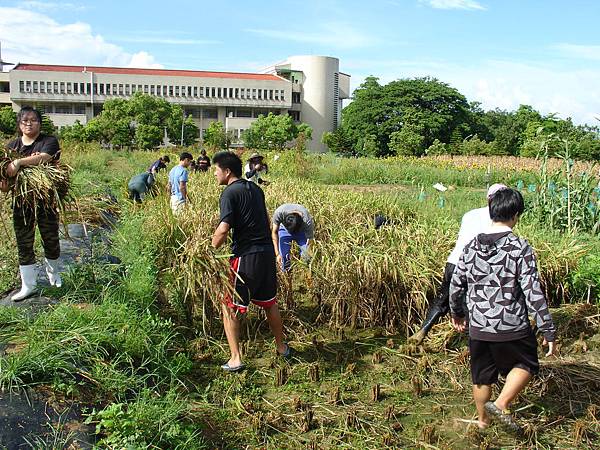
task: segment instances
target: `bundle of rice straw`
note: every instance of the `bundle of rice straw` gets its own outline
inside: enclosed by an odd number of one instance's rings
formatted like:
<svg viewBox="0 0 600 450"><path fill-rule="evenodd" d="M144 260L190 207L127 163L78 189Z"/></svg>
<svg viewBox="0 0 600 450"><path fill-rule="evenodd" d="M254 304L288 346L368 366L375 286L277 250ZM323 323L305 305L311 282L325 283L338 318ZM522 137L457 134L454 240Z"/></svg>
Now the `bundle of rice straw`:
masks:
<svg viewBox="0 0 600 450"><path fill-rule="evenodd" d="M12 159L6 156L0 158L0 180L8 180L12 186L13 204L16 202L31 207L34 211L37 210L37 206L45 206L63 211L65 203L71 200L70 192L70 176L71 168L65 164L59 163L50 163L34 166L22 167L18 172L15 178L8 177L6 170Z"/></svg>

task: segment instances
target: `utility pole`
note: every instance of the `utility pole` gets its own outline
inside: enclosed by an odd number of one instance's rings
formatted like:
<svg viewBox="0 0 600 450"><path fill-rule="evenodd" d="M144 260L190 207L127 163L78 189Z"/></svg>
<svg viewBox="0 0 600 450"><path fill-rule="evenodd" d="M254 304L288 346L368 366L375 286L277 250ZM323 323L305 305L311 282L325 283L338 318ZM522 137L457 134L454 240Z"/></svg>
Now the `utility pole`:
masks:
<svg viewBox="0 0 600 450"><path fill-rule="evenodd" d="M183 147L183 146L184 128L186 116L185 115L185 111L184 109L183 114L181 130L181 135L180 146Z"/></svg>

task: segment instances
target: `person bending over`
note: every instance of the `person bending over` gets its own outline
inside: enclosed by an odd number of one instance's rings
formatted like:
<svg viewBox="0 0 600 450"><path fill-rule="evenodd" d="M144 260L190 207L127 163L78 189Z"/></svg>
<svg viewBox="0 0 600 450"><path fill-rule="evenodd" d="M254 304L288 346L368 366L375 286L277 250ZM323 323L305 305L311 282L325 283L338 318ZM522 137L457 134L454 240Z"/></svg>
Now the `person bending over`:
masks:
<svg viewBox="0 0 600 450"><path fill-rule="evenodd" d="M309 248L310 242L314 237L314 223L310 214L306 208L299 204L288 203L280 206L276 209L273 215L272 226L272 238L278 263L281 269L285 272L289 271L291 267L291 247L293 242L296 242L300 249L300 255L303 261L310 262Z"/></svg>
<svg viewBox="0 0 600 450"><path fill-rule="evenodd" d="M148 192L150 192L155 182L155 178L153 173L148 172L144 172L133 177L129 180L128 185L129 198L137 203L141 203L144 198Z"/></svg>

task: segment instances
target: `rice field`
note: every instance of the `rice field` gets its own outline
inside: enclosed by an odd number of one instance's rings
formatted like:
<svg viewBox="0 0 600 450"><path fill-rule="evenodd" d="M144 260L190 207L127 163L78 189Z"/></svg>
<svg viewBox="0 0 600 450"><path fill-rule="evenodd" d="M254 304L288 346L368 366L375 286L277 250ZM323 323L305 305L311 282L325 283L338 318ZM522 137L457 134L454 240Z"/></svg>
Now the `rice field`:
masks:
<svg viewBox="0 0 600 450"><path fill-rule="evenodd" d="M459 167L439 160L336 160L329 156L267 155L272 183L264 190L270 212L283 202L300 202L310 210L317 225L311 266L295 260L292 290L282 282L279 295L286 335L297 352L292 362L276 358L262 312L253 309L243 324L243 351L250 368L237 376L223 374L219 368L228 353L218 309L222 293L227 289L227 250L214 252L208 244L218 220L219 189L211 173L190 176L190 208L177 220L171 215L167 198L160 195L136 206L125 201L124 188L129 177L143 171L158 154L108 152L90 146L64 150L64 161L73 168L73 188L79 207L68 219L98 223L107 187L121 201L113 210L122 220L113 234L113 252L123 261L122 268L76 266L66 278L66 285L54 294L62 301L33 320L5 310L0 316L1 341L19 342L18 351L0 359L0 383L5 387L46 386L69 401L80 400L90 403L89 420L97 429L99 446L110 448L337 448L595 448L600 430L600 405L596 394L600 377L599 315L597 289L579 281L600 247L596 236L547 230L526 216L517 229L536 249L545 291L554 306L561 339L560 358L542 361L542 374L525 392L515 408L528 433L519 441L496 428L480 434L469 421L474 418L465 340L446 323L438 324L423 348L407 344L406 337L414 331L436 289L457 232L462 213L483 204L486 182L536 182L533 168L495 159L489 176L486 166ZM0 285L11 287L16 273L8 207L2 213L9 238L1 244ZM375 231L372 219L377 212L393 219L395 224ZM430 186L437 181L455 187L441 195Z"/></svg>

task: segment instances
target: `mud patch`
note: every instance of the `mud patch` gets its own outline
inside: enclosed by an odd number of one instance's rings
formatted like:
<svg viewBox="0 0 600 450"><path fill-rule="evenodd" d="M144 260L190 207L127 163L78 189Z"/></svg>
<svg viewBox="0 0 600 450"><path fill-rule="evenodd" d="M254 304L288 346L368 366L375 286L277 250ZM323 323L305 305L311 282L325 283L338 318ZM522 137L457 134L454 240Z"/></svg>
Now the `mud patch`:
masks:
<svg viewBox="0 0 600 450"><path fill-rule="evenodd" d="M50 399L45 393L34 389L29 389L16 392L0 392L0 448L14 449L41 448L55 448L92 449L95 441L93 427L83 424L84 418L81 405L77 403L68 403L60 404Z"/></svg>

